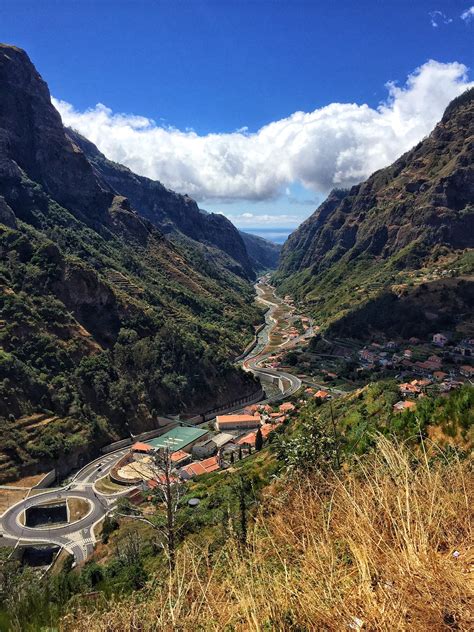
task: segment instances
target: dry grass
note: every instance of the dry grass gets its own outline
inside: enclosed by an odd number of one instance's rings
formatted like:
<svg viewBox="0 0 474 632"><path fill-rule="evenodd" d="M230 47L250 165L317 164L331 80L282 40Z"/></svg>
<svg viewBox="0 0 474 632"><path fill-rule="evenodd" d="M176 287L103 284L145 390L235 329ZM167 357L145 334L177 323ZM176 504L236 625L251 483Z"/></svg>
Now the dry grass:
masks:
<svg viewBox="0 0 474 632"><path fill-rule="evenodd" d="M0 515L4 513L9 507L24 499L28 495L28 490L0 489Z"/></svg>
<svg viewBox="0 0 474 632"><path fill-rule="evenodd" d="M73 522L79 520L88 514L91 509L91 504L86 500L82 498L76 497L71 497L67 499L67 503L69 508L69 522Z"/></svg>
<svg viewBox="0 0 474 632"><path fill-rule="evenodd" d="M267 631L271 630L318 631L366 630L387 632L461 630L473 630L473 576L474 554L471 524L471 506L474 481L468 463L441 464L435 467L426 465L413 470L409 453L382 440L375 459L361 464L359 470L324 481L300 479L270 490L251 533L248 553L242 555L232 541L216 556L188 545L181 547L176 570L171 577L123 602L109 603L107 612L82 610L71 615L63 621L63 630L115 631L190 630Z"/></svg>

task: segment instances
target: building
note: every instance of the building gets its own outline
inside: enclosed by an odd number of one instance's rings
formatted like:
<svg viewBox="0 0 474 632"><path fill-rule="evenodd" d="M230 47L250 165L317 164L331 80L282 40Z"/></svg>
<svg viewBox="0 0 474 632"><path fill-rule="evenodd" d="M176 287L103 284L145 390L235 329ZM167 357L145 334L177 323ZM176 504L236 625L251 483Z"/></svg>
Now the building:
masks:
<svg viewBox="0 0 474 632"><path fill-rule="evenodd" d="M323 390L319 390L315 393L314 397L323 400L330 398L330 395L328 391Z"/></svg>
<svg viewBox="0 0 474 632"><path fill-rule="evenodd" d="M285 413L290 412L295 410L295 405L290 402L285 402L279 406L279 409L280 413Z"/></svg>
<svg viewBox="0 0 474 632"><path fill-rule="evenodd" d="M152 451L153 449L149 444L142 442L136 442L136 443L132 445L131 450L133 453L142 454L146 454Z"/></svg>
<svg viewBox="0 0 474 632"><path fill-rule="evenodd" d="M202 440L208 436L208 431L199 428L187 426L177 426L160 436L152 439L137 443L132 446L132 452L148 453L152 451L163 449L167 449L172 453L182 451L190 453L194 444Z"/></svg>
<svg viewBox="0 0 474 632"><path fill-rule="evenodd" d="M221 466L221 461L219 455L200 461L196 461L184 466L179 473L182 479L188 480L197 476L219 470Z"/></svg>
<svg viewBox="0 0 474 632"><path fill-rule="evenodd" d="M469 365L464 365L460 367L459 372L461 375L467 378L474 378L474 367L473 367Z"/></svg>
<svg viewBox="0 0 474 632"><path fill-rule="evenodd" d="M397 413L412 409L416 407L416 403L411 401L404 401L402 400L393 405L393 411Z"/></svg>
<svg viewBox="0 0 474 632"><path fill-rule="evenodd" d="M420 388L420 390L424 390L425 389L432 384L432 380L425 378L421 379L418 379L412 380L411 384Z"/></svg>
<svg viewBox="0 0 474 632"><path fill-rule="evenodd" d="M405 349L403 352L403 357L406 359L411 360L413 355L411 350L409 349Z"/></svg>
<svg viewBox="0 0 474 632"><path fill-rule="evenodd" d="M404 383L400 384L399 389L401 394L405 397L414 395L418 395L421 391L420 387L412 382L413 383Z"/></svg>
<svg viewBox="0 0 474 632"><path fill-rule="evenodd" d="M180 467L186 464L187 463L191 460L191 455L183 450L179 450L171 454L171 460L172 464L176 467Z"/></svg>
<svg viewBox="0 0 474 632"><path fill-rule="evenodd" d="M434 333L432 340L434 344L440 347L444 347L447 343L448 339L444 334L440 333L436 333L435 335Z"/></svg>
<svg viewBox="0 0 474 632"><path fill-rule="evenodd" d="M259 414L252 415L246 414L232 414L228 415L220 415L216 417L216 426L218 430L234 430L245 429L245 430L257 428L261 425L261 418Z"/></svg>
<svg viewBox="0 0 474 632"><path fill-rule="evenodd" d="M359 355L360 359L367 363L374 363L377 357L375 353L370 351L367 349L361 349L363 350L359 351Z"/></svg>
<svg viewBox="0 0 474 632"><path fill-rule="evenodd" d="M251 404L253 405L246 406L243 410L244 414L250 415L254 415L259 410L260 406L256 404Z"/></svg>
<svg viewBox="0 0 474 632"><path fill-rule="evenodd" d="M221 433L210 438L195 444L192 449L193 458L200 459L207 458L216 454L218 450L228 443L234 440L233 434Z"/></svg>
<svg viewBox="0 0 474 632"><path fill-rule="evenodd" d="M255 446L257 431L253 431L236 440L237 445L246 445ZM263 439L266 440L269 434L277 428L279 424L263 424L260 429Z"/></svg>
<svg viewBox="0 0 474 632"><path fill-rule="evenodd" d="M469 342L463 341L456 346L455 345L454 352L456 353L463 356L469 357L473 355L473 351L472 346L468 343Z"/></svg>

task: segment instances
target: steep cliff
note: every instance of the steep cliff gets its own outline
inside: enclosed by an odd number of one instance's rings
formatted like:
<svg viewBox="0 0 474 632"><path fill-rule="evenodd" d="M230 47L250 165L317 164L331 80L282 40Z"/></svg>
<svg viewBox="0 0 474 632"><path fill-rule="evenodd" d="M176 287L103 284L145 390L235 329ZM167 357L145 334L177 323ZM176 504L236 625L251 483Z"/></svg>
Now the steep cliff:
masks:
<svg viewBox="0 0 474 632"><path fill-rule="evenodd" d="M51 104L48 88L23 50L10 46L0 45L0 409L0 481L71 455L91 451L101 443L156 424L156 414L211 408L256 389L255 381L233 367L230 361L247 343L260 316L252 304L253 289L248 281L219 266L200 251L169 240L154 224L137 212L132 201L113 188L64 129L58 113ZM160 184L137 180L131 189L138 201L140 181L145 188L144 198ZM200 213L192 202L176 195L177 205L188 204L192 212ZM46 415L47 423L30 422L37 414ZM165 190L167 201L176 194Z"/></svg>
<svg viewBox="0 0 474 632"><path fill-rule="evenodd" d="M373 174L369 179L347 191L333 191L325 202L290 237L283 248L276 280L282 291L288 291L308 302L323 324L333 323L342 317L348 319L355 309L363 308L386 291L399 296L412 292L409 287L438 280L439 276L464 277L467 284L471 283L472 260L468 251L474 246L474 90L471 89L452 102L431 135L405 154L392 165ZM422 302L424 312L431 312L428 289ZM433 327L439 326L433 317Z"/></svg>

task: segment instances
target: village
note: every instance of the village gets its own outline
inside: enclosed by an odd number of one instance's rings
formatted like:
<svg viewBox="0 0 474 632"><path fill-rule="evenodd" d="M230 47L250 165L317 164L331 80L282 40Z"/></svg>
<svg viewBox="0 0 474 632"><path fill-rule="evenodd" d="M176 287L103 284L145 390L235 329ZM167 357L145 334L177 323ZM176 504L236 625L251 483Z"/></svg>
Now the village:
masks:
<svg viewBox="0 0 474 632"><path fill-rule="evenodd" d="M272 440L272 433L283 427L306 401L314 399L324 402L356 389L373 378L386 376L396 378L401 399L393 405L393 413L402 413L415 408L417 400L431 394L446 394L473 379L474 339L465 339L454 343L449 333L436 333L426 342L412 336L406 344L389 341L385 343L374 343L358 348L348 343L334 343L332 353L322 354L318 361L317 381L311 371L311 354L307 349L310 337L305 336L309 329L318 330L309 317L298 315L292 300L286 296L282 302L288 310L281 310L271 333L278 343L270 340L260 356L259 366L296 372L304 386L293 400L277 405L266 403L249 405L238 413L219 415L205 427L187 426L181 423L157 438L134 443L127 454L110 471L109 477L115 484L136 486L140 484L146 489L157 485L155 463L157 454L169 453L172 465L173 475L185 481L207 473L231 469L233 464L262 449L265 443ZM349 362L351 367L350 379L347 372ZM321 364L333 370L322 368Z"/></svg>
<svg viewBox="0 0 474 632"><path fill-rule="evenodd" d="M213 423L205 427L190 426L181 422L160 436L149 440L135 442L130 449L110 471L109 476L111 482L120 485L142 486L140 489L153 489L160 481L160 472L157 472L156 463L163 457L169 460L173 477L186 481L200 475L231 468L235 463L262 449L265 443L271 439L271 433L289 421L290 416L297 409L293 403L287 402L276 406L265 404L247 406L241 413L218 415ZM130 496L131 500L140 501L140 495L136 493Z"/></svg>

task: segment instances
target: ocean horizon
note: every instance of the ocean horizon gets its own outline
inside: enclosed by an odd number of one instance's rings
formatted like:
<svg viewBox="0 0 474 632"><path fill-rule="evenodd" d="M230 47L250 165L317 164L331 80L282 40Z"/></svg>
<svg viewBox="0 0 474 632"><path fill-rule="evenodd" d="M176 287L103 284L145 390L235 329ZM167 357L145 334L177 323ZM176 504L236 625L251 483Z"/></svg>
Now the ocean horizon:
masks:
<svg viewBox="0 0 474 632"><path fill-rule="evenodd" d="M240 229L244 232L246 232L263 238L278 244L283 244L289 236L296 228L249 228L245 227Z"/></svg>

